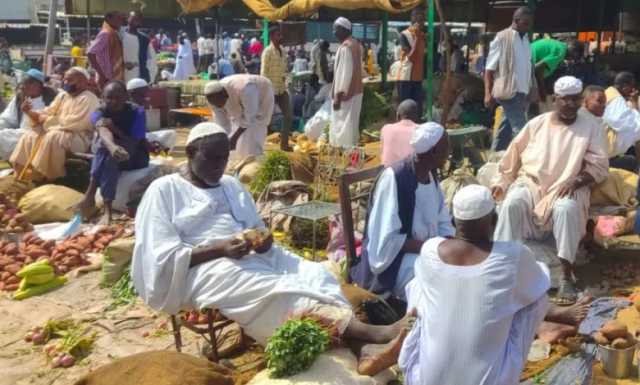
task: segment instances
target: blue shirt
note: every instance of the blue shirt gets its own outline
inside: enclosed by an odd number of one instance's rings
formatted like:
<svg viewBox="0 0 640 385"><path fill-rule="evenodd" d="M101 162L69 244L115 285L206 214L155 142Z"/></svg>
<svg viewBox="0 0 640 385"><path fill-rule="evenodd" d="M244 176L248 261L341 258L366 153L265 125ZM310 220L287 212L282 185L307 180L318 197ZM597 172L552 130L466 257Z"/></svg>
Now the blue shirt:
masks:
<svg viewBox="0 0 640 385"><path fill-rule="evenodd" d="M126 135L136 140L141 140L146 138L146 116L144 108L138 106L127 102L124 109L118 113L111 113L102 108L95 111L91 116L91 121L94 126L102 118L108 118L112 120L115 126L119 129Z"/></svg>
<svg viewBox="0 0 640 385"><path fill-rule="evenodd" d="M220 58L218 62L218 71L219 79L221 79L227 76L234 75L235 73L233 66L229 60L225 58Z"/></svg>

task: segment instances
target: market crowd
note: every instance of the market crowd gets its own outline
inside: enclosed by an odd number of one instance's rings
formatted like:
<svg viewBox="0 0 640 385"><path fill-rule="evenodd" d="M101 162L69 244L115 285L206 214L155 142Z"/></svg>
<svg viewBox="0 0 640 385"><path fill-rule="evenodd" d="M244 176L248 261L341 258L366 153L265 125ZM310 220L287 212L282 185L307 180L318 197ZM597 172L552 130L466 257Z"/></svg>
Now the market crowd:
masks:
<svg viewBox="0 0 640 385"><path fill-rule="evenodd" d="M250 194L236 178L224 174L231 155L261 157L276 108L282 113L281 149L288 151L295 116L312 117L325 106L328 111L328 144L349 149L359 144L359 123L371 54L352 34L353 24L342 16L332 24L338 46L334 56L327 41L316 41L308 56L304 50L284 50L281 27L270 28L267 47L256 37L205 34L197 39L195 56L189 35L178 33L174 71L161 74L156 55L174 42L163 30L148 36L139 31L144 21L140 13L107 12L102 27L84 55L80 40L73 49L74 65L58 72L60 85L57 89L36 68L25 72L17 93L0 115L1 154L18 174L44 183L65 176L65 162L71 154L91 154L90 185L77 209L86 214L95 208L95 194L99 188L105 203L105 223L112 220L112 204L122 172L146 168L155 145L147 139L146 114L150 86L161 77L183 81L203 71L212 77L203 90L214 117L192 128L186 142L187 163L179 172L157 179L149 186L138 208L135 224L136 240L131 273L137 292L150 307L172 314L186 308L215 308L242 327L246 334L263 344L291 314L314 313L332 322L343 342L358 345L358 372L371 376L398 362L407 384L517 384L534 337L574 331L586 316L591 298L581 296L574 269L578 250L588 228L591 187L606 180L611 166L638 173L640 130L639 93L633 73L620 71L607 89L576 73L556 76L560 64L580 62L584 51L578 43L544 39L530 43L533 14L528 8L518 8L510 25L491 41L483 69L486 108L502 107L492 150L504 152L492 188L472 184L459 190L448 208L438 175L450 156L448 131L438 122L422 122L425 41L423 8L411 12L411 24L401 35L396 69L397 121L381 129L381 159L385 168L377 179L370 201L361 253L349 272L354 283L405 310L397 322L382 327L358 321L337 280L320 264L309 262L273 242L272 235L254 242L240 235L266 228ZM550 299L551 273L522 242L553 237L562 269L558 292ZM289 75L309 72L312 79L301 106L289 89ZM544 90L548 78L554 79L549 93Z"/></svg>

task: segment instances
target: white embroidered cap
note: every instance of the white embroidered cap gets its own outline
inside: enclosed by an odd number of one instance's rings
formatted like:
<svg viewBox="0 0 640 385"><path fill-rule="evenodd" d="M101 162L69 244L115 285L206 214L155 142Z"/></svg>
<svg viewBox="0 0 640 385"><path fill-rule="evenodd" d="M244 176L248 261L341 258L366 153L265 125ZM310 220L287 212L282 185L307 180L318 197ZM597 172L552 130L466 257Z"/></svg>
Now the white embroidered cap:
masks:
<svg viewBox="0 0 640 385"><path fill-rule="evenodd" d="M187 146L196 140L199 139L216 134L222 133L227 134L227 131L221 126L216 123L210 122L204 122L198 124L192 128L188 136L186 143Z"/></svg>
<svg viewBox="0 0 640 385"><path fill-rule="evenodd" d="M148 87L148 83L143 79L139 78L132 78L126 85L127 92L128 91L130 91L141 88Z"/></svg>
<svg viewBox="0 0 640 385"><path fill-rule="evenodd" d="M224 89L223 84L219 81L211 81L206 84L204 90L204 95L207 96L212 94L216 94L222 92Z"/></svg>
<svg viewBox="0 0 640 385"><path fill-rule="evenodd" d="M350 31L352 30L352 25L350 21L347 18L343 17L339 17L335 20L334 25L335 26L340 26Z"/></svg>
<svg viewBox="0 0 640 385"><path fill-rule="evenodd" d="M577 95L582 93L583 88L583 84L581 80L576 78L572 76L563 76L556 81L554 87L554 93L559 96Z"/></svg>
<svg viewBox="0 0 640 385"><path fill-rule="evenodd" d="M443 135L445 130L444 127L437 123L433 122L427 122L415 128L411 138L410 143L416 153L419 154L425 153L429 151L439 142Z"/></svg>
<svg viewBox="0 0 640 385"><path fill-rule="evenodd" d="M482 218L488 215L495 210L495 202L490 191L487 187L476 184L472 184L464 187L457 192L453 199L453 217L460 220L474 220Z"/></svg>

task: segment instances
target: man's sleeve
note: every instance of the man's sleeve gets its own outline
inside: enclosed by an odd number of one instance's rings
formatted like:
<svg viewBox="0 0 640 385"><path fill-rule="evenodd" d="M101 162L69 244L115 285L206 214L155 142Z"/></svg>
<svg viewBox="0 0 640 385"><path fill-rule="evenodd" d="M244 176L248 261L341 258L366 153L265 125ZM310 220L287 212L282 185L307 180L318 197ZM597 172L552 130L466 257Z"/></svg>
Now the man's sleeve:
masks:
<svg viewBox="0 0 640 385"><path fill-rule="evenodd" d="M270 79L270 73L269 69L271 62L271 58L269 54L269 50L265 49L262 54L261 59L260 75L266 77Z"/></svg>
<svg viewBox="0 0 640 385"><path fill-rule="evenodd" d="M609 169L608 144L605 131L598 125L594 125L593 132L586 152L584 156L584 167L583 171L594 177L596 183L603 182L607 177Z"/></svg>
<svg viewBox="0 0 640 385"><path fill-rule="evenodd" d="M519 260L517 268L516 285L514 296L515 305L521 307L526 307L539 299L550 289L550 273L548 267L542 263L537 262L531 250L527 247L523 245L518 245L520 250Z"/></svg>
<svg viewBox="0 0 640 385"><path fill-rule="evenodd" d="M97 110L92 113L90 118L91 122L91 123L94 127L100 119L101 119L103 115L101 110Z"/></svg>
<svg viewBox="0 0 640 385"><path fill-rule="evenodd" d="M488 54L485 67L486 70L496 71L498 68L499 61L501 54L501 45L499 40L496 37L490 44L489 54Z"/></svg>
<svg viewBox="0 0 640 385"><path fill-rule="evenodd" d="M131 131L131 137L136 140L141 140L146 138L146 114L144 108L137 108L135 118Z"/></svg>
<svg viewBox="0 0 640 385"><path fill-rule="evenodd" d="M258 87L254 84L248 84L243 90L241 96L241 102L243 111L240 126L249 129L255 128L257 120L257 116L259 111L259 107L260 103L259 96L260 93Z"/></svg>
<svg viewBox="0 0 640 385"><path fill-rule="evenodd" d="M341 93L348 93L353 74L353 59L350 51L344 47L339 48L335 59L338 64L334 74L334 95Z"/></svg>
<svg viewBox="0 0 640 385"><path fill-rule="evenodd" d="M521 167L521 155L528 145L530 137L531 125L532 121L529 121L517 136L512 141L506 151L499 165L500 179L499 185L505 193L510 185L517 179L519 171Z"/></svg>
<svg viewBox="0 0 640 385"><path fill-rule="evenodd" d="M148 46L147 63L146 63L148 71L149 71L150 83L154 83L157 75L158 70L156 56L156 52L152 45L150 43Z"/></svg>
<svg viewBox="0 0 640 385"><path fill-rule="evenodd" d="M93 42L90 46L87 52L87 53L96 54L96 55L105 50L107 49L106 44L107 42L106 35L102 33L99 33L96 37Z"/></svg>

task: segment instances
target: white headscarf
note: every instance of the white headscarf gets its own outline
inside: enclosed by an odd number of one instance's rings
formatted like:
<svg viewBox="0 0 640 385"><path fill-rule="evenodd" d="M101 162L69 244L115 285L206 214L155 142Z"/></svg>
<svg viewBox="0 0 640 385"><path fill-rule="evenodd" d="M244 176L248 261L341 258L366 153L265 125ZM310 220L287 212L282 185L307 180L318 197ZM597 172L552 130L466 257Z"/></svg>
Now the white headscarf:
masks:
<svg viewBox="0 0 640 385"><path fill-rule="evenodd" d="M416 153L419 154L425 153L431 150L441 139L444 133L444 127L437 123L433 122L427 122L417 127L414 131L411 138L410 143Z"/></svg>
<svg viewBox="0 0 640 385"><path fill-rule="evenodd" d="M453 199L453 217L460 220L474 220L482 218L494 211L495 207L495 202L490 191L487 187L476 184L472 184L464 187L457 192Z"/></svg>
<svg viewBox="0 0 640 385"><path fill-rule="evenodd" d="M554 87L554 93L559 96L577 95L582 93L583 88L583 84L581 80L576 78L572 76L563 76L556 81Z"/></svg>
<svg viewBox="0 0 640 385"><path fill-rule="evenodd" d="M216 123L210 122L204 122L198 124L192 128L188 136L186 143L187 146L196 140L216 134L222 133L227 134L227 131L222 127Z"/></svg>
<svg viewBox="0 0 640 385"><path fill-rule="evenodd" d="M335 26L340 26L350 31L352 30L352 25L350 21L347 18L343 17L339 17L335 20L334 25Z"/></svg>

